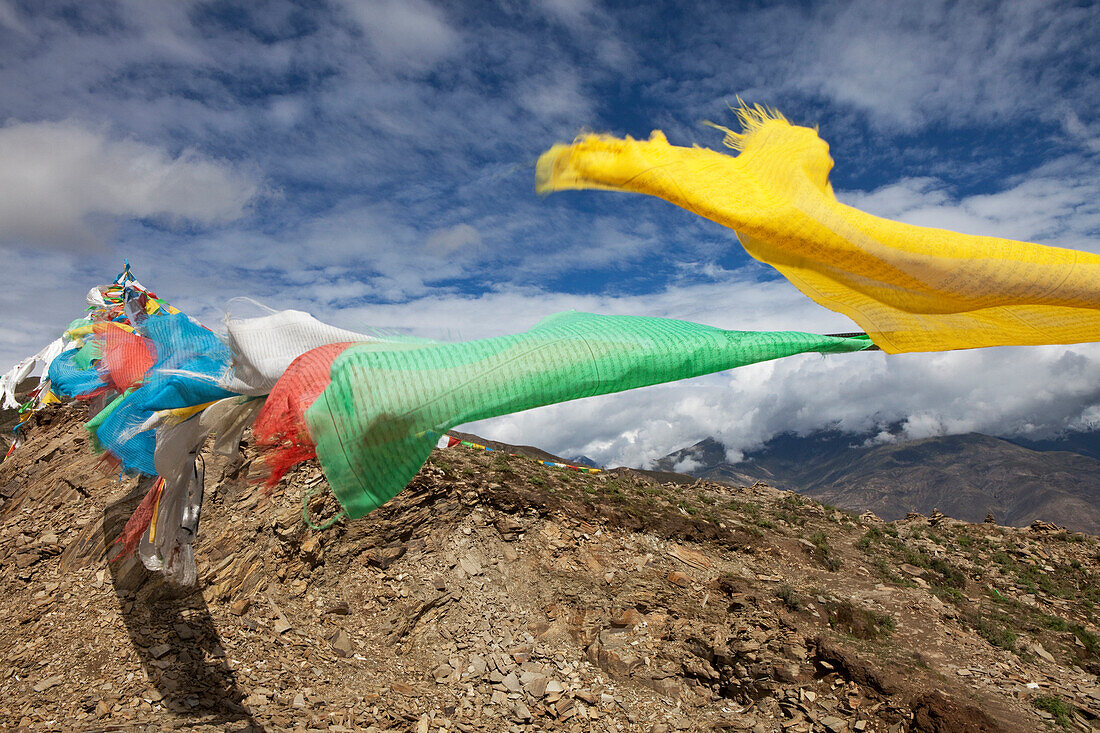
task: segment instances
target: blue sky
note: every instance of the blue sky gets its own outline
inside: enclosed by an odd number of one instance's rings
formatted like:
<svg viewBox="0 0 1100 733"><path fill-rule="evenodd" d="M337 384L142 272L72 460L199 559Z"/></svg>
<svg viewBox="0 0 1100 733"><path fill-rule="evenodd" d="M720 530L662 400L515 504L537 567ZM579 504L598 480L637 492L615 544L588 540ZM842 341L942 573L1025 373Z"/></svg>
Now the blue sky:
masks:
<svg viewBox="0 0 1100 733"><path fill-rule="evenodd" d="M841 199L876 214L921 224L1100 251L1100 11L1095 4L1062 2L602 3L579 0L432 3L428 0L233 3L0 1L0 356L5 365L37 350L82 309L83 292L114 275L125 256L146 285L215 328L231 297L248 296L275 308L300 308L345 327L399 329L435 338L473 338L522 330L549 313L569 308L673 317L739 329L855 330L851 322L806 300L771 270L747 258L730 231L657 200L594 191L535 196L532 165L541 151L586 129L639 136L661 128L673 143L721 149L719 133L700 124L705 118L731 125L727 105L738 97L778 108L797 123L819 126L836 162L832 181ZM1093 425L1100 412L1100 349L1090 345L905 356L800 357L680 384L539 410L474 426L485 435L636 465L712 434L727 442L733 456L779 432L836 426L860 432L899 422L910 437L971 430L1034 435Z"/></svg>

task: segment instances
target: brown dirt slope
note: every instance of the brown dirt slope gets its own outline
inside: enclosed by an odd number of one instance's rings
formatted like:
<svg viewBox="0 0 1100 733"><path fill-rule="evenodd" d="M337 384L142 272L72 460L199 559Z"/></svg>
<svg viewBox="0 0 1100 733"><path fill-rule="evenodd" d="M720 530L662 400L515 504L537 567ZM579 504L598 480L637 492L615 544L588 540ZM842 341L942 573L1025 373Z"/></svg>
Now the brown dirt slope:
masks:
<svg viewBox="0 0 1100 733"><path fill-rule="evenodd" d="M1088 730L1100 721L1100 650L1094 604L1100 600L1096 538L1045 528L1022 530L920 517L889 524L848 514L760 484L747 488L704 482L679 487L634 473L586 475L543 466L528 459L460 448L436 453L403 494L365 519L314 532L301 521L301 496L325 482L316 465L302 466L267 496L248 479L256 455L247 445L233 461L207 456L207 497L198 552L200 583L191 593L168 588L131 560L108 562L104 553L140 496L89 453L78 404L41 411L28 428L26 444L0 466L0 728L29 730L514 731L981 731Z"/></svg>

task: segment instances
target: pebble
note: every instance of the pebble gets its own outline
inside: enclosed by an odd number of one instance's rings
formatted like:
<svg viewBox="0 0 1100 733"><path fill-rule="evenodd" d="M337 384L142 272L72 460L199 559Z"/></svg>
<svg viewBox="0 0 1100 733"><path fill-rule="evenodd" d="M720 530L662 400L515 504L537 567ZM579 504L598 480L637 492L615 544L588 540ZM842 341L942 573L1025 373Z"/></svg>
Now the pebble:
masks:
<svg viewBox="0 0 1100 733"><path fill-rule="evenodd" d="M42 692L62 683L63 679L60 675L55 675L46 678L40 681L33 686L34 692Z"/></svg>
<svg viewBox="0 0 1100 733"><path fill-rule="evenodd" d="M333 635L330 642L333 649L337 654L343 657L350 657L353 653L353 648L349 635L342 629L338 629Z"/></svg>
<svg viewBox="0 0 1100 733"><path fill-rule="evenodd" d="M686 588L690 586L693 582L691 577L685 573L680 571L673 571L668 574L667 579L675 585Z"/></svg>
<svg viewBox="0 0 1100 733"><path fill-rule="evenodd" d="M160 659L167 655L173 648L167 644L160 644L150 647L148 650L149 654L155 659Z"/></svg>

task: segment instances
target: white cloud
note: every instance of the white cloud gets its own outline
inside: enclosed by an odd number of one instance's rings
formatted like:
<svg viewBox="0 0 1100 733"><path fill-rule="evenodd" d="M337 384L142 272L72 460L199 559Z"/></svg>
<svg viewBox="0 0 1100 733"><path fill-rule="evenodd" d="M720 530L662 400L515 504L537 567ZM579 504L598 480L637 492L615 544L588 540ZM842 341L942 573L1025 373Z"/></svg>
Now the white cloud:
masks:
<svg viewBox="0 0 1100 733"><path fill-rule="evenodd" d="M805 52L799 67L792 69L796 86L871 113L872 123L914 129L938 120L985 124L995 119L1016 120L1016 124L1032 124L1037 117L1055 123L1066 105L1086 110L1095 110L1095 80L1081 78L1079 53L1095 44L1097 29L1095 10L1052 2L1020 0L992 3L956 3L940 0L918 3L884 3L873 0L858 0L848 3L823 4L806 29ZM1019 122L1026 113L1030 120Z"/></svg>
<svg viewBox="0 0 1100 733"><path fill-rule="evenodd" d="M425 0L342 0L342 4L367 35L380 58L389 68L422 71L429 68L453 53L459 45L461 35L448 21L439 8Z"/></svg>
<svg viewBox="0 0 1100 733"><path fill-rule="evenodd" d="M1085 125L1074 110L1067 110L1064 116L1063 123L1064 130L1071 138L1080 142L1084 147L1092 152L1100 152L1100 124Z"/></svg>
<svg viewBox="0 0 1100 733"><path fill-rule="evenodd" d="M501 284L492 292L477 297L455 293L433 293L400 303L359 305L329 310L320 317L339 320L339 325L349 328L361 327L404 328L419 336L438 337L440 328L445 328L456 338L471 339L525 331L547 315L567 310L576 310L612 315L641 315L689 320L732 330L775 330L796 327L803 330L822 332L850 332L858 329L844 316L821 308L800 294L785 280L757 283L748 271L722 272L714 282L670 287L661 291L637 295L607 295L548 292L539 288Z"/></svg>
<svg viewBox="0 0 1100 733"><path fill-rule="evenodd" d="M79 248L100 243L114 219L154 217L208 224L224 223L240 217L259 189L253 179L233 167L186 151L173 158L165 150L130 140L111 140L105 133L70 122L43 122L35 123L11 123L0 128L0 219L0 242Z"/></svg>
<svg viewBox="0 0 1100 733"><path fill-rule="evenodd" d="M0 0L0 26L4 26L22 33L28 32L19 17L17 9L7 0Z"/></svg>
<svg viewBox="0 0 1100 733"><path fill-rule="evenodd" d="M484 244L480 234L476 228L468 224L459 224L452 227L438 230L429 235L425 246L430 253L443 256L460 253L464 256L481 249Z"/></svg>
<svg viewBox="0 0 1100 733"><path fill-rule="evenodd" d="M1049 162L1009 183L1007 187L992 193L959 198L951 193L942 181L929 177L905 179L870 192L838 192L838 198L851 205L877 215L918 225L942 228L968 233L1066 246L1100 252L1100 170L1095 163L1072 155Z"/></svg>
<svg viewBox="0 0 1100 733"><path fill-rule="evenodd" d="M569 118L571 124L579 128L592 123L592 104L583 91L578 77L571 73L559 72L543 79L525 79L520 82L516 100L522 108L537 116Z"/></svg>
<svg viewBox="0 0 1100 733"><path fill-rule="evenodd" d="M591 0L539 0L538 4L546 14L558 20L568 26L580 26L587 16L594 12Z"/></svg>
<svg viewBox="0 0 1100 733"><path fill-rule="evenodd" d="M672 470L681 473L690 473L700 467L702 464L689 454L685 456L673 466Z"/></svg>

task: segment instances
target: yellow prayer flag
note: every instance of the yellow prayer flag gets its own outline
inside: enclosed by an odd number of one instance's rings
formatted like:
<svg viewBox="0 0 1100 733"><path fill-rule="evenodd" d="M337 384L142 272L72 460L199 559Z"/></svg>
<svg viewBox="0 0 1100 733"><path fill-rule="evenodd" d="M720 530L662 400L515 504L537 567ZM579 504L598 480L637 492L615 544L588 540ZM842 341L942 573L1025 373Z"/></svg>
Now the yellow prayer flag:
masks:
<svg viewBox="0 0 1100 733"><path fill-rule="evenodd" d="M725 144L741 152L735 157L706 149L671 146L659 130L644 141L589 134L568 145L556 145L538 159L536 188L540 192L592 188L652 194L735 230L747 253L774 267L815 302L851 317L885 352L939 351L1001 345L1033 345L1100 341L1100 256L1081 251L910 225L877 217L837 202L828 179L833 163L826 143L811 129L793 125L777 113L758 107L737 109L743 132L726 131Z"/></svg>

